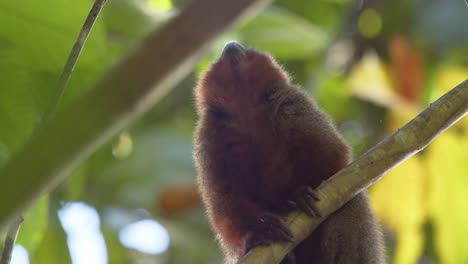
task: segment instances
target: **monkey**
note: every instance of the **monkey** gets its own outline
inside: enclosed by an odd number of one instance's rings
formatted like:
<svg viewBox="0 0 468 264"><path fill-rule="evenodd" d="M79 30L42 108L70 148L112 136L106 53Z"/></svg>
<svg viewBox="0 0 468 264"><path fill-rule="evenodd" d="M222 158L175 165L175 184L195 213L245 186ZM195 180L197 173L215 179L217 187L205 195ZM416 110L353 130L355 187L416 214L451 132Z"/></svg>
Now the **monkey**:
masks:
<svg viewBox="0 0 468 264"><path fill-rule="evenodd" d="M225 256L225 263L234 263L251 249L260 245L269 245L275 242L287 242L292 240L292 234L285 221L285 215L298 210L312 217L322 217L316 205L320 199L314 189L352 161L351 150L333 124L329 116L322 111L312 97L298 86L292 84L289 76L271 55L247 48L236 42L228 42L219 59L203 74L194 90L198 120L194 135L194 146L193 155L198 174L197 179L199 190L212 228L216 234ZM384 252L381 232L369 204L366 192L361 192L341 208L324 220L320 226L285 258L281 263L318 263L322 264L341 263L351 264L384 263Z"/></svg>

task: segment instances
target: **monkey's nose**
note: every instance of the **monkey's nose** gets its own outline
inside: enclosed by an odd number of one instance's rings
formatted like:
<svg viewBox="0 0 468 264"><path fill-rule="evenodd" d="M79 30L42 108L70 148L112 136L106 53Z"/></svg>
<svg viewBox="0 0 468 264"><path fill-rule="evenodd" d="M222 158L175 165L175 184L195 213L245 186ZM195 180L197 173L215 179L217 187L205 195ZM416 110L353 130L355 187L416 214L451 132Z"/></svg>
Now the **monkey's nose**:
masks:
<svg viewBox="0 0 468 264"><path fill-rule="evenodd" d="M237 42L235 41L229 41L225 46L222 52L222 53L221 57L225 57L236 58L244 54L247 50L246 48Z"/></svg>

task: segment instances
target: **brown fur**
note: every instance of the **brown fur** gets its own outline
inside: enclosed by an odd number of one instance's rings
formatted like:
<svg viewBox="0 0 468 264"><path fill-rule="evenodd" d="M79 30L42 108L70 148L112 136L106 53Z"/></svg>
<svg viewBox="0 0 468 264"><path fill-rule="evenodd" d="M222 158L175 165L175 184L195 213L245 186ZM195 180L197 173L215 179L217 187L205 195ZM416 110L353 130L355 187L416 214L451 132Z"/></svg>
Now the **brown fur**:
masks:
<svg viewBox="0 0 468 264"><path fill-rule="evenodd" d="M282 219L288 213L295 209L288 206L288 201L313 201L302 193L306 185L315 188L351 161L351 152L329 119L306 93L289 82L289 77L270 56L253 50L246 50L244 54L223 55L206 73L196 88L196 98L199 120L194 141L194 156L199 174L198 179L199 187L211 224L218 237L226 256L226 262L232 263L254 246L290 240L290 233ZM296 263L383 263L382 240L373 215L369 208L366 194L362 193L324 221L317 230L294 250Z"/></svg>

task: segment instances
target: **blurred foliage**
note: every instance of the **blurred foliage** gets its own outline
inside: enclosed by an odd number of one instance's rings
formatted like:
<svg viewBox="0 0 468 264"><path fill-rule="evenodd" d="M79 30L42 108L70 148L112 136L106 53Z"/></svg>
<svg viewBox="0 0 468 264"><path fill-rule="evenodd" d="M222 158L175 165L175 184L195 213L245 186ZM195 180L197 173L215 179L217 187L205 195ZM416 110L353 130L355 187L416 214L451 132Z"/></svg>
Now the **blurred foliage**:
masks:
<svg viewBox="0 0 468 264"><path fill-rule="evenodd" d="M81 201L96 208L101 219L101 230L106 243L109 263L220 263L221 256L209 227L194 186L195 176L191 153L191 136L196 120L193 104L192 90L198 77L217 57L226 41L234 38L247 46L271 53L292 75L295 82L301 84L315 96L323 108L332 116L358 156L384 136L398 129L429 103L468 77L468 18L464 1L406 0L396 3L388 0L355 1L343 0L277 0L271 7L241 23L218 39L193 73L142 119L104 146L71 172L70 177L49 195L45 196L27 213L17 242L28 250L31 263L71 263L64 231L56 213L68 203ZM465 176L468 169L468 117L436 139L433 144L392 171L370 190L372 204L385 227L390 263L468 263L468 229L465 223L468 216L468 181ZM21 1L0 0L0 168L25 143L39 122L70 49L93 1L46 0L40 1L27 0ZM186 1L154 0L110 0L97 22L78 62L59 109L81 95L146 34L175 15ZM169 249L157 257L123 247L118 232L128 224L149 218L157 220L168 230L171 238Z"/></svg>

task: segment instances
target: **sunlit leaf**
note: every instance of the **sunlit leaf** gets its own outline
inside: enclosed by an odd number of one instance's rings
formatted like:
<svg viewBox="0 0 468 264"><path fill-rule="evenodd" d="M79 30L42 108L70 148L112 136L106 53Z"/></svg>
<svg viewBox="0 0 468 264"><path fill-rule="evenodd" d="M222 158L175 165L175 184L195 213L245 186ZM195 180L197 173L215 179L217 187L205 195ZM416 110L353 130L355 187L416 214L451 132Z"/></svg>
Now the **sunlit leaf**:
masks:
<svg viewBox="0 0 468 264"><path fill-rule="evenodd" d="M40 244L34 252L30 252L30 262L39 264L46 263L61 263L65 264L72 263L67 243L65 234L59 225L49 225Z"/></svg>
<svg viewBox="0 0 468 264"><path fill-rule="evenodd" d="M38 110L31 92L30 88L33 82L29 77L27 71L14 65L3 65L0 59L0 79L9 85L1 85L0 94L0 122L1 126L0 133L0 137L10 153L14 153L30 135L38 120Z"/></svg>
<svg viewBox="0 0 468 264"><path fill-rule="evenodd" d="M422 228L425 218L426 213L425 208L425 174L420 156L415 156L397 166L371 188L370 193L372 205L382 223L397 235L397 245L395 250L394 263L401 264L405 264L416 263L423 250L424 240L424 236Z"/></svg>
<svg viewBox="0 0 468 264"><path fill-rule="evenodd" d="M273 54L276 58L283 59L300 59L306 57L311 57L324 48L326 43L327 35L323 30L298 16L284 9L272 8L261 13L253 18L245 25L239 31L241 39L247 46L251 46L263 51Z"/></svg>
<svg viewBox="0 0 468 264"><path fill-rule="evenodd" d="M278 5L297 14L313 24L318 25L322 28L332 31L336 31L339 26L343 13L349 6L349 0L326 0L314 1L280 0L276 0L274 5Z"/></svg>
<svg viewBox="0 0 468 264"><path fill-rule="evenodd" d="M441 263L464 263L468 262L468 227L467 223L468 215L468 179L467 175L468 169L468 138L465 134L458 133L452 128L441 135L430 145L427 151L426 162L429 175L429 181L427 185L428 203L429 212L435 231L434 243Z"/></svg>
<svg viewBox="0 0 468 264"><path fill-rule="evenodd" d="M114 0L108 2L103 12L103 19L109 32L111 33L111 37L113 48L118 47L119 52L128 48L135 44L156 25L166 20L170 17L170 12L156 13L151 11L152 7L158 11L164 11L159 8L166 9L167 6L164 1L154 0L149 2L143 1ZM161 2L162 6L158 3L155 7L154 2Z"/></svg>
<svg viewBox="0 0 468 264"><path fill-rule="evenodd" d="M381 106L393 109L397 109L405 104L399 97L397 93L394 91L391 80L385 65L374 52L367 52L358 64L356 64L351 73L348 80L349 87L352 94L362 99L367 100Z"/></svg>
<svg viewBox="0 0 468 264"><path fill-rule="evenodd" d="M0 140L0 169L9 157L9 153L7 148L5 144Z"/></svg>
<svg viewBox="0 0 468 264"><path fill-rule="evenodd" d="M26 248L30 252L34 252L39 245L43 238L47 228L48 220L48 208L49 196L45 195L37 201L35 205L28 210L23 216L24 220L23 224L21 226L20 231L18 235L17 242Z"/></svg>
<svg viewBox="0 0 468 264"><path fill-rule="evenodd" d="M67 179L65 183L66 199L70 201L74 201L82 199L85 193L87 181L87 177L89 172L88 163L84 162L75 168L70 172L70 176Z"/></svg>
<svg viewBox="0 0 468 264"><path fill-rule="evenodd" d="M91 1L76 1L70 2L57 0L29 1L0 1L0 87L0 122L2 129L0 129L0 137L11 153L15 152L24 142L28 138L47 105L57 79L69 53L73 43L91 7ZM66 92L62 103L66 103L82 93L93 82L106 66L106 39L102 27L98 21L95 26L77 65L70 83L70 87Z"/></svg>
<svg viewBox="0 0 468 264"><path fill-rule="evenodd" d="M318 101L321 108L326 112L331 115L336 122L346 120L350 115L354 114L358 107L357 105L353 105L353 102L350 97L350 93L348 92L347 87L346 80L340 76L327 76L321 84L316 95Z"/></svg>
<svg viewBox="0 0 468 264"><path fill-rule="evenodd" d="M372 187L370 192L372 205L383 224L396 234L397 238L394 259L394 263L399 264L409 264L416 263L423 251L424 241L423 225L427 215L425 203L425 185L427 181L427 174L424 168L424 162L419 154L405 161L392 170L384 177ZM410 104L405 106L389 112L386 122L387 131L393 133L417 115L418 109Z"/></svg>
<svg viewBox="0 0 468 264"><path fill-rule="evenodd" d="M108 253L109 261L109 263L129 263L128 252L124 246L120 243L118 236L114 231L110 229L103 225L101 229L105 240Z"/></svg>
<svg viewBox="0 0 468 264"><path fill-rule="evenodd" d="M173 6L172 1L170 0L150 0L149 3L151 7L157 11L162 12L170 10Z"/></svg>

